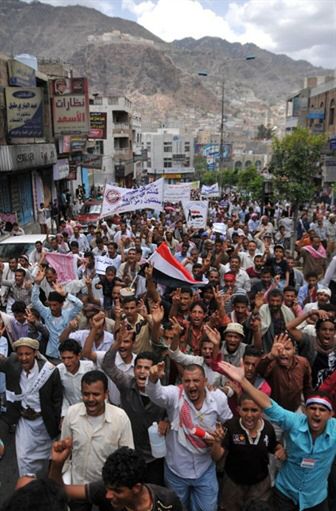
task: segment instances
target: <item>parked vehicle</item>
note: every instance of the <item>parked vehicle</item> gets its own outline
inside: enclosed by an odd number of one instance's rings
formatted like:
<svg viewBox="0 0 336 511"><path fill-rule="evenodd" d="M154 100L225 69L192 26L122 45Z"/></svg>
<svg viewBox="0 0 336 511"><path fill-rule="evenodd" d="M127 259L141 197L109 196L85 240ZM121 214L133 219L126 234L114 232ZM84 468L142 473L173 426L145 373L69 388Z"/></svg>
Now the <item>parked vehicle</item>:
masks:
<svg viewBox="0 0 336 511"><path fill-rule="evenodd" d="M36 234L34 235L10 236L0 242L0 259L4 261L8 261L12 257L18 257L23 254L29 255L35 248L35 242L40 241L44 244L46 240L47 236L44 234Z"/></svg>
<svg viewBox="0 0 336 511"><path fill-rule="evenodd" d="M81 208L79 213L75 219L84 229L91 223L95 224L99 218L101 211L102 204L102 200L96 199L90 199L85 202Z"/></svg>

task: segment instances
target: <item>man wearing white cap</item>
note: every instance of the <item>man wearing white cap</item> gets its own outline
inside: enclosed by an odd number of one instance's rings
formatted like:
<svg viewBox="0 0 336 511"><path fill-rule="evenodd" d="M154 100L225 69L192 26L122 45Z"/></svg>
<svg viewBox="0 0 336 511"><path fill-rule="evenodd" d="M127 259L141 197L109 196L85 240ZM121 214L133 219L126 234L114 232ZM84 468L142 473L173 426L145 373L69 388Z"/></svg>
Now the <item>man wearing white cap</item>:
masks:
<svg viewBox="0 0 336 511"><path fill-rule="evenodd" d="M234 365L239 366L241 360L244 354L247 344L243 342L244 338L244 328L240 323L232 322L228 324L224 333L224 341L221 349L222 351L222 358L226 361L231 363Z"/></svg>
<svg viewBox="0 0 336 511"><path fill-rule="evenodd" d="M5 438L11 425L17 424L16 433L16 451L19 471L19 475L30 474L36 474L45 468L48 462L52 439L56 438L59 433L59 429L62 401L62 387L58 370L41 356L39 352L39 342L24 336L12 344L15 351L8 358L0 356L0 371L6 374L6 385L7 413L0 415L0 437Z"/></svg>
<svg viewBox="0 0 336 511"><path fill-rule="evenodd" d="M306 303L303 309L303 313L309 312L309 311L315 309L313 310L320 309L321 304L322 306L330 303L331 295L331 290L327 287L320 285L319 284L316 293L316 302Z"/></svg>

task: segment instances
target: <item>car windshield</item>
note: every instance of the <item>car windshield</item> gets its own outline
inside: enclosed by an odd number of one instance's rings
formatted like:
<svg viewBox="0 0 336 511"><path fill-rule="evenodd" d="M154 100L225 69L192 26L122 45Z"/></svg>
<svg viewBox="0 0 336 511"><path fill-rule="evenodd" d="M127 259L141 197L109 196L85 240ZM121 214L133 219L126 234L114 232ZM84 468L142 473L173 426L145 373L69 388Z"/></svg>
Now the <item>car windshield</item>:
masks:
<svg viewBox="0 0 336 511"><path fill-rule="evenodd" d="M11 257L18 257L23 254L29 254L33 251L35 247L35 243L0 243L0 259L4 261L8 261Z"/></svg>
<svg viewBox="0 0 336 511"><path fill-rule="evenodd" d="M83 205L83 206L80 211L80 214L99 214L101 209L101 204L89 205L88 203L87 205Z"/></svg>

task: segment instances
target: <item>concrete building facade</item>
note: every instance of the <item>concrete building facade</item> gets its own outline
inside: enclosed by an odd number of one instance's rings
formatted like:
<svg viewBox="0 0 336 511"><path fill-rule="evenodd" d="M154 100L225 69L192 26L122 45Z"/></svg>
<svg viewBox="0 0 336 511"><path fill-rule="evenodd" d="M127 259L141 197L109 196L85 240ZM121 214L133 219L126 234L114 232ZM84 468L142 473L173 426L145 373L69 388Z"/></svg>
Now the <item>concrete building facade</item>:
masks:
<svg viewBox="0 0 336 511"><path fill-rule="evenodd" d="M37 219L37 211L42 201L47 205L52 201L54 191L53 166L57 160L57 151L52 134L52 124L48 78L45 74L14 59L10 59L4 55L0 55L0 219L11 224L15 221L19 222L28 231Z"/></svg>
<svg viewBox="0 0 336 511"><path fill-rule="evenodd" d="M132 103L126 97L120 96L110 96L108 97L96 96L90 100L90 113L106 113L106 138L90 143L90 152L102 155L102 161L101 169L90 170L90 180L94 184L104 185L107 182L115 182L123 186L132 186L134 174L133 159L133 139L132 116Z"/></svg>
<svg viewBox="0 0 336 511"><path fill-rule="evenodd" d="M286 112L286 132L293 131L296 127L300 126L308 128L312 133L319 134L325 134L327 139L327 144L324 151L322 165L322 183L325 184L336 182L336 74L324 76L312 77L305 78L304 89L292 95L287 99Z"/></svg>
<svg viewBox="0 0 336 511"><path fill-rule="evenodd" d="M147 151L147 157L146 166L148 179L155 179L162 176L170 183L188 181L194 179L194 169L193 165L194 155L194 137L188 134L182 132L177 128L162 128L152 132L144 132L142 136L143 149Z"/></svg>

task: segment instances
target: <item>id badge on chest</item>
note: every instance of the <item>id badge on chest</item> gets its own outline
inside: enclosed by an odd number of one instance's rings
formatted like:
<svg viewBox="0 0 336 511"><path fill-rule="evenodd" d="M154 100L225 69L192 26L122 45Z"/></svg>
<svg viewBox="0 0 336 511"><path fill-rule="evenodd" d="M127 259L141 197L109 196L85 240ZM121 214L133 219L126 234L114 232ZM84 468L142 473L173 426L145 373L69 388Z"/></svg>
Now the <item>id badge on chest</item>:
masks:
<svg viewBox="0 0 336 511"><path fill-rule="evenodd" d="M310 458L303 458L300 465L303 468L309 469L313 469L317 460Z"/></svg>

